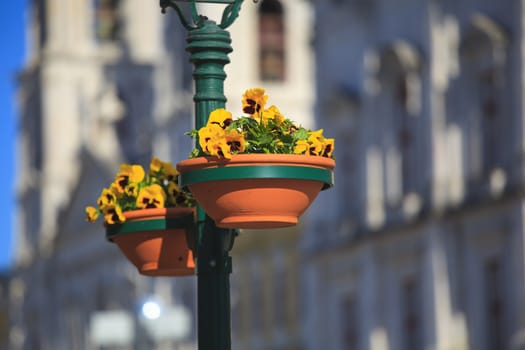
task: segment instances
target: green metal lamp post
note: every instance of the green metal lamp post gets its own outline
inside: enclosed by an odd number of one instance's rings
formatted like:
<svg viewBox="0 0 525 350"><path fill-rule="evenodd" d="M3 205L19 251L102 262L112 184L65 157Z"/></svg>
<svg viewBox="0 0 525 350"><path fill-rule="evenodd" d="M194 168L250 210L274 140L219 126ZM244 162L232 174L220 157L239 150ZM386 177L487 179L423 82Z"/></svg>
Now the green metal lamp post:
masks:
<svg viewBox="0 0 525 350"><path fill-rule="evenodd" d="M226 77L224 67L229 61L228 54L232 51L230 34L226 29L234 22L239 13L243 0L182 0L189 3L191 12L191 21L187 19L177 0L159 0L163 13L169 7L173 8L177 13L184 27L188 30L187 41L187 50L190 54L190 60L194 65L194 76L196 91L194 98L195 106L195 127L199 129L206 124L209 114L216 109L225 107L226 99L224 92L224 81ZM196 260L198 284L198 338L199 350L231 350L230 291L229 276L232 270L232 263L229 254L236 234L236 230L221 229L216 227L214 223L201 208L198 208L198 227L196 241ZM226 4L220 23L216 23L198 14L196 3Z"/></svg>

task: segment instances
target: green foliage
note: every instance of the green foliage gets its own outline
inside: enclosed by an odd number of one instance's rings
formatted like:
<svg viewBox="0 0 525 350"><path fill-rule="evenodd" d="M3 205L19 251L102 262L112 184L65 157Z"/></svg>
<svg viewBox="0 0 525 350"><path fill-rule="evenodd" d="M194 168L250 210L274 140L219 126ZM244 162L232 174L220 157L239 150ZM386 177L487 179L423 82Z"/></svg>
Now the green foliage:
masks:
<svg viewBox="0 0 525 350"><path fill-rule="evenodd" d="M302 127L297 127L294 123L287 119L279 123L273 119L268 119L263 122L250 117L243 116L233 121L227 128L228 131L237 130L243 134L246 142L244 153L288 154L293 154L295 145L298 140L307 140L309 135L308 130ZM195 148L190 153L188 158L193 158L207 155L202 150ZM198 130L194 129L185 134L195 139L198 139Z"/></svg>

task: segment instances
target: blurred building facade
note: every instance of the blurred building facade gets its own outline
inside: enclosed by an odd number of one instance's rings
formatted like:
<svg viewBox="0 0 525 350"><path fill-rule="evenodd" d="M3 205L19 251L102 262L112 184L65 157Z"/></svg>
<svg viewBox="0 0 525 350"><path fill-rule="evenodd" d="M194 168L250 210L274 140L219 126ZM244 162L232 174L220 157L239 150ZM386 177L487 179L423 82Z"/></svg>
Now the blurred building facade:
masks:
<svg viewBox="0 0 525 350"><path fill-rule="evenodd" d="M167 338L157 341L142 321L139 310L141 303L153 295L167 306L183 306L192 315L196 315L195 279L191 277L173 279L141 277L114 245L105 241L102 225L84 223L84 207L95 202L102 188L108 185L121 163L140 163L147 166L152 155L173 162L186 158L191 148L191 140L182 134L193 127L193 83L185 45L185 32L172 10L163 17L157 4L136 0L76 0L64 2L56 0L31 0L29 4L27 20L28 56L19 77L19 100L17 245L16 260L9 283L9 349L138 349L195 348L196 334L194 319L190 326L191 331L176 342ZM301 0L287 1L265 0L256 5L249 0L244 4L242 14L232 28L234 52L226 72L229 76L225 90L229 100L228 107L235 115L241 112L240 99L245 88L265 86L272 100L286 115L305 125L312 125L313 90L313 63L309 45L312 15L309 4ZM255 348L283 348L289 343L299 343L299 319L291 318L293 332L254 344ZM250 236L243 235L238 257L233 266L251 264L255 272L261 269L247 252L255 247ZM274 255L279 276L294 268L296 259L288 259L289 254L282 252L275 254L266 249L265 254ZM233 294L247 299L242 288L251 274L232 276ZM100 334L94 321L107 319L120 321L111 326L114 334ZM296 243L283 246L297 253L297 233L289 232L283 240ZM292 284L284 281L278 286L286 296L294 291L298 281L294 279ZM249 349L244 331L243 337L234 338L241 348ZM249 332L260 334L255 323ZM272 272L257 275L272 279ZM244 313L252 311L243 306L238 306ZM218 9L203 9L213 15ZM237 305L248 305L241 300Z"/></svg>
<svg viewBox="0 0 525 350"><path fill-rule="evenodd" d="M313 112L315 101L314 59L311 44L314 29L312 8L309 2L301 0L264 0L255 7L252 1L245 1L240 15L231 32L234 51L231 55L231 62L226 68L227 77L225 89L228 100L228 108L234 115L241 115L241 94L248 87L263 86L269 96L267 105L276 105L285 116L307 127L314 127ZM242 231L232 248L233 272L231 279L232 333L232 349L255 350L301 350L300 287L300 233L309 223L306 215L298 227L291 229Z"/></svg>
<svg viewBox="0 0 525 350"><path fill-rule="evenodd" d="M327 0L265 0L256 5L246 0L238 20L232 27L233 52L225 88L229 111L240 114L240 96L247 87L262 86L285 115L309 127L322 126L326 135L336 137L336 187L321 194L296 229L240 233L233 250L232 313L234 348L243 350L452 349L501 350L525 349L525 258L524 249L523 154L525 147L523 115L525 3L518 0ZM9 282L9 349L97 349L101 344L92 336L92 316L124 310L138 328L137 308L145 297L155 295L169 305L182 305L195 316L195 280L141 277L114 246L104 241L102 227L83 222L83 207L94 202L101 188L107 185L121 162L147 163L152 155L175 162L186 157L192 145L182 134L192 127L192 78L184 41L184 31L172 13L162 17L156 5L137 0L57 1L32 0L28 18L29 54L20 78L17 262ZM116 348L154 348L151 337L144 328L139 339L111 343ZM180 349L195 347L195 328L178 343ZM167 341L158 347L170 348L175 343ZM207 8L211 18L218 9Z"/></svg>
<svg viewBox="0 0 525 350"><path fill-rule="evenodd" d="M395 350L444 349L471 349L480 350L525 349L524 161L524 92L525 3L521 1L466 0L462 1L378 0L314 1L316 32L314 43L317 63L316 122L325 128L325 134L336 137L336 188L320 196L309 213L313 225L308 228L302 242L303 282L303 349L391 349Z"/></svg>
<svg viewBox="0 0 525 350"><path fill-rule="evenodd" d="M179 127L181 116L190 116L191 104L180 104L190 95L190 81L179 78L168 81L163 76L183 77L188 68L170 53L183 37L172 33L173 42L166 41L164 20L158 8L140 1L50 1L37 0L29 2L27 26L29 52L19 78L18 197L16 262L10 286L10 309L11 320L9 349L88 349L100 346L135 344L140 348L153 348L151 336L140 327L140 303L153 294L167 305L179 304L192 305L194 284L190 279L180 279L175 290L173 280L141 278L113 245L105 242L102 226L84 223L82 208L95 202L97 193L111 181L121 162L137 162L147 165L153 152L163 159L176 158L167 132ZM112 339L92 335L95 317L115 311L125 311L122 327L137 325L135 335L124 329Z"/></svg>
<svg viewBox="0 0 525 350"><path fill-rule="evenodd" d="M5 273L0 273L0 349L8 349L9 321L9 275Z"/></svg>

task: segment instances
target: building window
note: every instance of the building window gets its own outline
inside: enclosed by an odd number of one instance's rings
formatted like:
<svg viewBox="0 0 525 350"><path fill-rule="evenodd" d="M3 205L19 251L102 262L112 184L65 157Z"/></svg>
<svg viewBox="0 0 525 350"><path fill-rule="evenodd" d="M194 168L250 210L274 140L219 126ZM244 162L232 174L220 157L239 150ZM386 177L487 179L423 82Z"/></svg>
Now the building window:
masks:
<svg viewBox="0 0 525 350"><path fill-rule="evenodd" d="M402 348L406 350L418 350L424 348L422 333L423 333L421 312L422 308L421 297L421 287L416 278L410 277L404 280L401 287L401 302L402 328L403 336L402 338L403 344Z"/></svg>
<svg viewBox="0 0 525 350"><path fill-rule="evenodd" d="M358 311L358 305L357 300L354 294L349 294L342 297L340 308L342 313L340 325L341 329L341 341L343 349L359 349L359 326L358 322L359 318Z"/></svg>
<svg viewBox="0 0 525 350"><path fill-rule="evenodd" d="M285 59L285 36L284 13L282 5L278 0L264 0L259 9L259 75L261 80L266 81L284 81L285 77Z"/></svg>
<svg viewBox="0 0 525 350"><path fill-rule="evenodd" d="M509 139L510 121L506 116L510 113L508 107L512 104L506 91L508 87L507 70L508 45L505 33L498 25L488 18L478 15L473 18L470 28L464 36L460 46L460 75L450 94L455 94L459 97L449 102L457 104L450 107L451 117L460 125L463 132L463 148L465 173L472 188L485 182L496 168L504 168L507 162L506 157L511 140Z"/></svg>
<svg viewBox="0 0 525 350"><path fill-rule="evenodd" d="M120 0L96 0L96 18L95 22L96 28L96 36L99 41L116 41L119 39L121 27L121 19L119 13Z"/></svg>
<svg viewBox="0 0 525 350"><path fill-rule="evenodd" d="M502 92L498 83L500 80L500 73L496 70L492 68L482 72L478 78L480 91L480 107L482 123L483 155L483 172L488 173L497 167L502 165L500 162L502 157L498 154L501 150L500 143L505 142L501 137L504 130L502 130L501 102L500 96Z"/></svg>
<svg viewBox="0 0 525 350"><path fill-rule="evenodd" d="M503 285L504 281L502 268L500 260L497 258L492 258L487 261L484 266L485 297L484 304L485 302L486 324L485 330L486 338L487 350L497 350L506 348L504 331L504 298Z"/></svg>
<svg viewBox="0 0 525 350"><path fill-rule="evenodd" d="M117 98L123 109L123 115L115 124L115 128L120 146L120 148L126 160L131 163L146 163L151 156L152 152L152 124L149 118L151 118L151 104L153 100L151 84L147 83L149 76L149 72L145 71L145 75L132 77L128 72L127 80L118 86L116 92Z"/></svg>
<svg viewBox="0 0 525 350"><path fill-rule="evenodd" d="M381 89L377 97L378 113L381 117L381 123L378 135L378 141L383 151L383 159L385 199L388 205L392 207L399 207L407 194L417 192L420 175L417 172L417 142L420 108L420 59L415 49L407 43L395 43L382 52L380 59L380 68L378 74L378 79Z"/></svg>
<svg viewBox="0 0 525 350"><path fill-rule="evenodd" d="M35 104L28 104L25 118L32 117L29 123L26 123L26 126L29 140L28 140L30 151L30 166L32 170L41 171L44 163L43 140L43 135L41 105L40 99L34 94L30 100Z"/></svg>
<svg viewBox="0 0 525 350"><path fill-rule="evenodd" d="M415 178L415 170L414 139L415 130L414 125L417 121L409 115L407 108L408 98L407 81L406 76L399 76L395 81L395 90L396 98L394 102L398 105L394 110L396 141L396 146L400 154L401 194L406 194L414 190Z"/></svg>

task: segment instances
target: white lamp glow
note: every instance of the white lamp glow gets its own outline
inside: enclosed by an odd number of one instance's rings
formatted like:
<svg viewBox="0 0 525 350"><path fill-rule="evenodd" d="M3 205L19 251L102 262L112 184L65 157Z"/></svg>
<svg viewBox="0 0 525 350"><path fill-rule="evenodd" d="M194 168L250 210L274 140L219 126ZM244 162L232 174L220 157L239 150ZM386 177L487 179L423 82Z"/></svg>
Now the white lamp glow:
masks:
<svg viewBox="0 0 525 350"><path fill-rule="evenodd" d="M142 309L142 313L147 319L154 320L159 318L161 313L161 309L159 304L157 302L153 301L148 301L143 304Z"/></svg>

